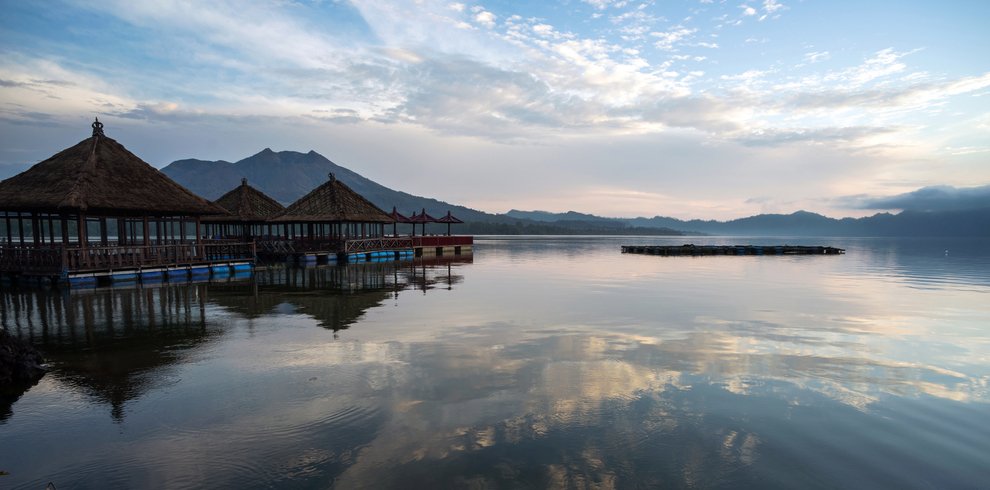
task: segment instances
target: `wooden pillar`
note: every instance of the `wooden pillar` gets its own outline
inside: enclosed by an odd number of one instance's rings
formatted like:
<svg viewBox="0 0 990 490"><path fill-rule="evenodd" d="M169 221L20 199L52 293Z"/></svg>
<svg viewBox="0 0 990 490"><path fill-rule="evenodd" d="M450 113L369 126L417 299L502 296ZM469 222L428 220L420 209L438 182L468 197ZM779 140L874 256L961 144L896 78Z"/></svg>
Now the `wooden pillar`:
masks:
<svg viewBox="0 0 990 490"><path fill-rule="evenodd" d="M100 217L99 220L100 231L101 245L106 247L108 244L107 217Z"/></svg>
<svg viewBox="0 0 990 490"><path fill-rule="evenodd" d="M34 245L38 247L41 243L41 239L44 233L39 233L40 231L39 221L35 212L31 212L30 217L31 215L32 240Z"/></svg>
<svg viewBox="0 0 990 490"><path fill-rule="evenodd" d="M88 246L88 233L85 213L79 212L77 219L78 236L79 246L81 250L80 253L80 263L87 266L89 263L87 250Z"/></svg>
<svg viewBox="0 0 990 490"><path fill-rule="evenodd" d="M69 243L69 239L68 220L65 214L60 216L60 225L62 237L62 242L66 247Z"/></svg>
<svg viewBox="0 0 990 490"><path fill-rule="evenodd" d="M163 223L162 225L163 218L159 217L156 221L156 244L161 245L164 243L163 238Z"/></svg>
<svg viewBox="0 0 990 490"><path fill-rule="evenodd" d="M142 234L144 248L150 246L150 229L148 215L144 215L142 221ZM145 249L142 254L146 253L147 250Z"/></svg>
<svg viewBox="0 0 990 490"><path fill-rule="evenodd" d="M196 241L199 242L201 238L201 217L197 216L196 218L195 216L195 231Z"/></svg>
<svg viewBox="0 0 990 490"><path fill-rule="evenodd" d="M21 246L25 245L24 244L24 234L23 217L22 213L18 212L18 216L17 217L18 221L19 235L19 241Z"/></svg>
<svg viewBox="0 0 990 490"><path fill-rule="evenodd" d="M11 220L9 216L9 212L4 212L5 225L7 242L8 245L11 246L13 245L12 234L12 227Z"/></svg>
<svg viewBox="0 0 990 490"><path fill-rule="evenodd" d="M50 245L55 245L55 234L53 217L50 213L48 216L48 222L49 234L50 238L49 241Z"/></svg>
<svg viewBox="0 0 990 490"><path fill-rule="evenodd" d="M178 220L180 233L180 243L186 243L186 235L185 224L184 220L181 216Z"/></svg>

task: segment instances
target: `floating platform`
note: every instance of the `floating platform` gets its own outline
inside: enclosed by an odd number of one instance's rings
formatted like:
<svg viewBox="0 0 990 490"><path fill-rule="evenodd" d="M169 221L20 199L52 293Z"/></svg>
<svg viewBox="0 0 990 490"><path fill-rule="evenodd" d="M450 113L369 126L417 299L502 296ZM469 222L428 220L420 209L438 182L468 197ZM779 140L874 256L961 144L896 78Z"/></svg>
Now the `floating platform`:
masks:
<svg viewBox="0 0 990 490"><path fill-rule="evenodd" d="M757 245L702 245L686 244L681 246L659 245L625 245L621 247L622 253L640 254L666 256L691 256L714 255L836 255L845 253L844 249L827 246L806 246L784 245L769 246Z"/></svg>

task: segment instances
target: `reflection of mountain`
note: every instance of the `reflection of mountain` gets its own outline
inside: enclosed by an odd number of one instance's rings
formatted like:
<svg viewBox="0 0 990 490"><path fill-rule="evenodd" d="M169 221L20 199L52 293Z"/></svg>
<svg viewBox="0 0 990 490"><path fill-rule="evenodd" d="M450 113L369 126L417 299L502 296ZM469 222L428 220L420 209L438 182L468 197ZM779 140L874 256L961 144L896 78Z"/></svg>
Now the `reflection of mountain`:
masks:
<svg viewBox="0 0 990 490"><path fill-rule="evenodd" d="M125 402L140 396L166 378L162 373L183 360L183 352L211 339L217 332L208 330L201 298L205 295L206 285L192 286L64 292L45 289L17 291L4 290L2 294L3 309L2 326L21 338L29 340L43 352L52 369L51 375L112 406L114 419L122 419Z"/></svg>

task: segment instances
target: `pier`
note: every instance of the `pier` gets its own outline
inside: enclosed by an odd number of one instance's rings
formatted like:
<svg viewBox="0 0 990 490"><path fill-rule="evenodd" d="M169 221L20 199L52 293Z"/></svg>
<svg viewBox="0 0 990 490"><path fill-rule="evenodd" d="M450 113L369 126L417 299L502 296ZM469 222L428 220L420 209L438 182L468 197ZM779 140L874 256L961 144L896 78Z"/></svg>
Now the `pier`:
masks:
<svg viewBox="0 0 990 490"><path fill-rule="evenodd" d="M668 256L703 256L726 255L736 256L747 255L836 255L845 253L844 249L827 246L765 245L702 245L687 244L679 246L663 245L627 245L621 246L622 253Z"/></svg>
<svg viewBox="0 0 990 490"><path fill-rule="evenodd" d="M408 218L395 211L387 213L330 174L327 181L287 207L249 185L246 179L213 203L195 195L104 134L102 122L92 123L92 136L13 177L0 182L0 282L30 284L67 283L71 286L90 286L132 281L156 282L251 271L257 260L311 264L396 261L422 257L470 255L474 237L451 235L451 225L463 222L450 213L438 219L428 215L425 208ZM426 235L427 223L446 224L447 235ZM398 223L411 224L410 235L398 234ZM392 224L392 235L386 233L386 225ZM422 225L422 233L417 236L416 225Z"/></svg>

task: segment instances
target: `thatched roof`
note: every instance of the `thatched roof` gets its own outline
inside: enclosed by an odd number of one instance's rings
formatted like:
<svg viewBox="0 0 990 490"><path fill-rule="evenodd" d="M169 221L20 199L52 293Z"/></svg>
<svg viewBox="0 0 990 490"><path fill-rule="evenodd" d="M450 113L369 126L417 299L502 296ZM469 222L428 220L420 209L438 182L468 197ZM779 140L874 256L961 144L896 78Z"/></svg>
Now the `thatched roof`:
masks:
<svg viewBox="0 0 990 490"><path fill-rule="evenodd" d="M97 121L94 125L94 135L67 149L0 183L0 211L74 212L113 215L182 215L189 216L227 213L223 209L194 194L130 152L115 140L102 135L102 123L97 133Z"/></svg>
<svg viewBox="0 0 990 490"><path fill-rule="evenodd" d="M211 216L204 218L205 221L240 222L260 222L282 214L286 208L277 201L251 186L247 184L247 179L242 179L241 185L228 192L214 202L229 211L231 216Z"/></svg>
<svg viewBox="0 0 990 490"><path fill-rule="evenodd" d="M392 223L394 219L388 214L335 178L331 175L330 180L318 187L289 206L283 215L271 221L288 222L369 222Z"/></svg>

